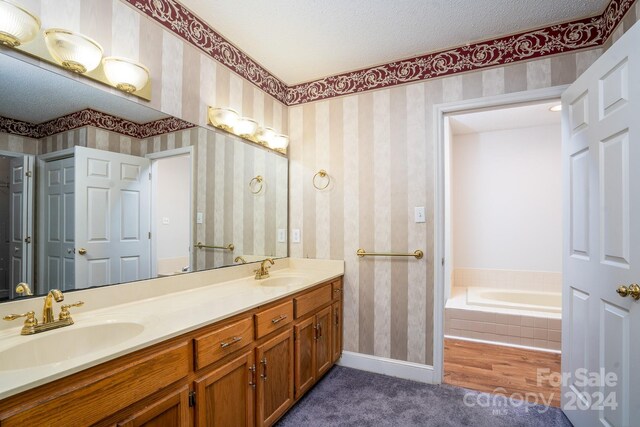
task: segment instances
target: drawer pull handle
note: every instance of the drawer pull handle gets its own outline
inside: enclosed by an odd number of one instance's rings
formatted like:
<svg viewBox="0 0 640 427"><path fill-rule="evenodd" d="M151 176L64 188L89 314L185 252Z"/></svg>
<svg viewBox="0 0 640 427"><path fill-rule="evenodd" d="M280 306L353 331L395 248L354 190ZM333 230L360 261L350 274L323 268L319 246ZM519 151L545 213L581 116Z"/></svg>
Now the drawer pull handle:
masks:
<svg viewBox="0 0 640 427"><path fill-rule="evenodd" d="M285 314L283 314L279 316L275 318L274 318L271 320L272 324L276 324L287 318L287 315Z"/></svg>
<svg viewBox="0 0 640 427"><path fill-rule="evenodd" d="M221 348L225 348L238 342L243 339L241 338L243 337L234 336L230 341L224 342L221 343Z"/></svg>

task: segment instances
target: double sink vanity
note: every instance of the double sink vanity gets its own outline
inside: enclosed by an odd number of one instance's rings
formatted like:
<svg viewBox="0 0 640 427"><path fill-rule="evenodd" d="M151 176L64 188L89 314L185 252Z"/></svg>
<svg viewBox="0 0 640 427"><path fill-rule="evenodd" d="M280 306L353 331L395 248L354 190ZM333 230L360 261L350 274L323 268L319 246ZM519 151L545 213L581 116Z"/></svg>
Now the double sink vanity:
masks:
<svg viewBox="0 0 640 427"><path fill-rule="evenodd" d="M53 322L67 321L68 325L39 333L21 335L23 319L13 315L34 311L39 318L43 302L41 298L18 300L0 305L0 316L11 318L0 325L0 426L42 425L81 426L87 425L112 426L166 425L187 426L272 425L338 360L342 351L342 279L345 263L338 261L283 258L269 269L269 264L248 264L190 274L46 296L47 303L56 313ZM85 302L82 306L67 307L79 301Z"/></svg>

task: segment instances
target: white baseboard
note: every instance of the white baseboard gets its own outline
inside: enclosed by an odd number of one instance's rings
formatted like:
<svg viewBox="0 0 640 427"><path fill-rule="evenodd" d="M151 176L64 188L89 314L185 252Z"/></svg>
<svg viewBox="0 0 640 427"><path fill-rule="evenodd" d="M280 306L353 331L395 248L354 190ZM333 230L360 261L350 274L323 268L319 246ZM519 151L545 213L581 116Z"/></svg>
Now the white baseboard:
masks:
<svg viewBox="0 0 640 427"><path fill-rule="evenodd" d="M432 366L368 355L352 352L344 351L341 358L338 362L338 365L351 368L416 381L425 383L434 384L434 371Z"/></svg>

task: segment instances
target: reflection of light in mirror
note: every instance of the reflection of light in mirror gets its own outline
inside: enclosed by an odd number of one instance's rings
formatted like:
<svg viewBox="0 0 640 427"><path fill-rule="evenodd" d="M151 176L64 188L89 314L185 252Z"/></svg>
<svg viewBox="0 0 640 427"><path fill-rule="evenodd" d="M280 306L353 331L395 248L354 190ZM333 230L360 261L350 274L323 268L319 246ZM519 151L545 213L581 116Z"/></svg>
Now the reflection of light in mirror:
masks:
<svg viewBox="0 0 640 427"><path fill-rule="evenodd" d="M0 43L11 47L15 47L29 42L34 39L40 29L41 24L39 18L29 12L21 7L5 0L0 0Z"/></svg>
<svg viewBox="0 0 640 427"><path fill-rule="evenodd" d="M270 148L278 150L282 150L287 148L289 143L289 138L287 135L279 134L281 135L276 135L272 140L270 146Z"/></svg>
<svg viewBox="0 0 640 427"><path fill-rule="evenodd" d="M102 58L103 50L101 46L93 40L83 35L66 30L53 28L45 31L45 40L48 51L58 64L71 71L82 74L93 70L98 67Z"/></svg>
<svg viewBox="0 0 640 427"><path fill-rule="evenodd" d="M130 93L140 90L145 87L149 79L149 70L143 65L126 58L116 57L105 57L102 61L104 71L107 78L116 88L125 92Z"/></svg>
<svg viewBox="0 0 640 427"><path fill-rule="evenodd" d="M254 137L258 129L258 124L256 121L246 117L238 118L238 121L234 124L233 128L233 132L237 135L241 137L250 139Z"/></svg>

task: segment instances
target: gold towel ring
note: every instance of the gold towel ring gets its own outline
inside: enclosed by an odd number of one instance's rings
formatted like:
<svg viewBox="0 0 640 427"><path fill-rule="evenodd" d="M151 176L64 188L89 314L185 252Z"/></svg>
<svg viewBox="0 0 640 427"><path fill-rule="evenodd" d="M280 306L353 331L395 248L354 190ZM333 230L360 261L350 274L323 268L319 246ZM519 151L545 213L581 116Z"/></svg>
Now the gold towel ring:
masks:
<svg viewBox="0 0 640 427"><path fill-rule="evenodd" d="M258 175L251 180L249 184L249 188L252 194L258 194L262 191L263 187L263 177L259 175ZM256 184L259 184L259 187L256 188L258 189L254 191L254 186L255 188Z"/></svg>
<svg viewBox="0 0 640 427"><path fill-rule="evenodd" d="M316 189L321 190L323 190L327 188L330 183L331 179L327 172L325 170L321 169L314 175L313 180L313 185ZM322 178L326 178L326 185L322 186L317 185L316 180L318 177Z"/></svg>

